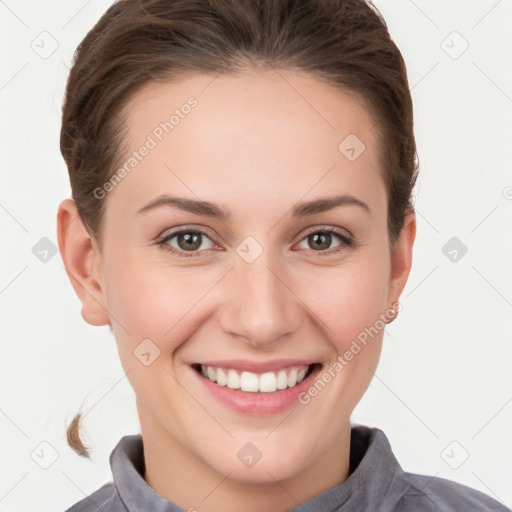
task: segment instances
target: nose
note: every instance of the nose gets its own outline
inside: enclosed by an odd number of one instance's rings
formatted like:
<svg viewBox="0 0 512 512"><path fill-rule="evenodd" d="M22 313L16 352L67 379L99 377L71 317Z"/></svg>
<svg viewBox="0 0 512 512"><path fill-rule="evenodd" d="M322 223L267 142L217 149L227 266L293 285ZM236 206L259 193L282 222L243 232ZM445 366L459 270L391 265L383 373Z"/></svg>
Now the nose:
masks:
<svg viewBox="0 0 512 512"><path fill-rule="evenodd" d="M228 288L227 294L228 300L224 303L221 318L221 326L225 332L233 336L237 336L253 346L260 348L271 347L283 337L294 333L300 326L303 319L303 310L299 299L287 282L286 273L270 255L270 251L264 251L254 262L248 263L242 258L237 258L225 284Z"/></svg>

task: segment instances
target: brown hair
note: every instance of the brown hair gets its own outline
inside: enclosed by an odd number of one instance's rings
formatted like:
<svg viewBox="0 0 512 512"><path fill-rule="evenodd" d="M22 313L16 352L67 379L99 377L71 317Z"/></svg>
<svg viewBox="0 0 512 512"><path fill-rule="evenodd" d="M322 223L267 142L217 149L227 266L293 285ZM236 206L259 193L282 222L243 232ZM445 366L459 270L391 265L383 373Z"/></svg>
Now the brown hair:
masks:
<svg viewBox="0 0 512 512"><path fill-rule="evenodd" d="M391 249L398 237L407 210L413 210L411 197L418 170L418 166L413 127L413 107L403 57L390 36L385 21L372 3L364 0L119 0L111 6L77 47L66 87L60 143L61 151L68 168L73 197L85 229L101 244L105 203L93 193L110 179L123 158L123 106L146 83L173 79L186 72L217 73L236 73L253 66L305 71L321 81L357 95L367 108L377 127L382 170L388 196L388 231ZM78 436L79 418L78 413L67 430L69 444L77 453L89 457Z"/></svg>

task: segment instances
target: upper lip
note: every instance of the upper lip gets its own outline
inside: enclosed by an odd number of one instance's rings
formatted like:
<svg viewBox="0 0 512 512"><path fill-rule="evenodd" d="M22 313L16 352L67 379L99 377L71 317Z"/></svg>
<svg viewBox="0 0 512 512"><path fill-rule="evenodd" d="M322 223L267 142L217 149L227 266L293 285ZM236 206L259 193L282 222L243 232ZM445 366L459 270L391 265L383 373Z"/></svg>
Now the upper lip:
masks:
<svg viewBox="0 0 512 512"><path fill-rule="evenodd" d="M262 373L280 370L291 367L309 366L317 362L313 360L295 359L278 359L274 360L261 362L246 360L224 360L202 361L195 364L220 368L231 369L241 371L249 371L255 373Z"/></svg>

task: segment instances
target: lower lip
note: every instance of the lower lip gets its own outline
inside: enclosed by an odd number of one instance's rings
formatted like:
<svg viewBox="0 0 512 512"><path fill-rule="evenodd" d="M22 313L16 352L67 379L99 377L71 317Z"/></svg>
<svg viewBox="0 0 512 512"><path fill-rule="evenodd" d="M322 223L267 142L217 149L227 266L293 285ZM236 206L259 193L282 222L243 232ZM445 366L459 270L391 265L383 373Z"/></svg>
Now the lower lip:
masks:
<svg viewBox="0 0 512 512"><path fill-rule="evenodd" d="M292 388L287 388L283 390L278 390L274 392L246 392L229 388L226 386L220 386L206 378L193 369L192 370L202 384L217 400L240 413L258 415L268 415L280 413L286 410L298 402L298 395L308 389L314 379L321 369L320 365L314 367L310 374L301 382Z"/></svg>

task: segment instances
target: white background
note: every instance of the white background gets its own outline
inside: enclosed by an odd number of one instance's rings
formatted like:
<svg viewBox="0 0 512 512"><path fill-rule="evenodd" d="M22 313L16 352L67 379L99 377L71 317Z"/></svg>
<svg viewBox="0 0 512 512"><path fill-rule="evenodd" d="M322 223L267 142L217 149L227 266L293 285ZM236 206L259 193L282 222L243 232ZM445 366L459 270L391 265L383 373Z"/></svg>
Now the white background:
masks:
<svg viewBox="0 0 512 512"><path fill-rule="evenodd" d="M512 132L512 0L453 1L379 0L377 4L406 60L415 109L415 127L421 171L416 192L418 231L412 272L401 300L403 308L397 320L387 328L381 362L372 385L353 415L353 421L383 428L401 465L407 471L444 477L474 487L512 506L512 342L512 238L511 234L512 192L511 154ZM1 51L0 99L2 112L0 142L2 257L0 272L0 307L2 324L0 410L1 452L0 511L57 511L66 509L111 479L108 457L121 436L140 432L133 393L120 364L115 343L108 327L91 327L80 316L80 303L71 286L58 253L44 264L31 251L40 238L47 237L56 245L56 217L58 202L71 195L66 168L59 150L60 115L64 88L74 49L110 5L106 0L0 1ZM91 447L92 462L77 456L66 444L65 427L83 404L85 443ZM30 455L45 440L59 456L48 469L42 469ZM45 30L59 43L55 52L44 60L31 48ZM442 247L455 236L469 249L456 263L443 254ZM464 41L452 31L456 31L470 46L456 59ZM466 452L470 455L457 469L450 468L462 460Z"/></svg>

